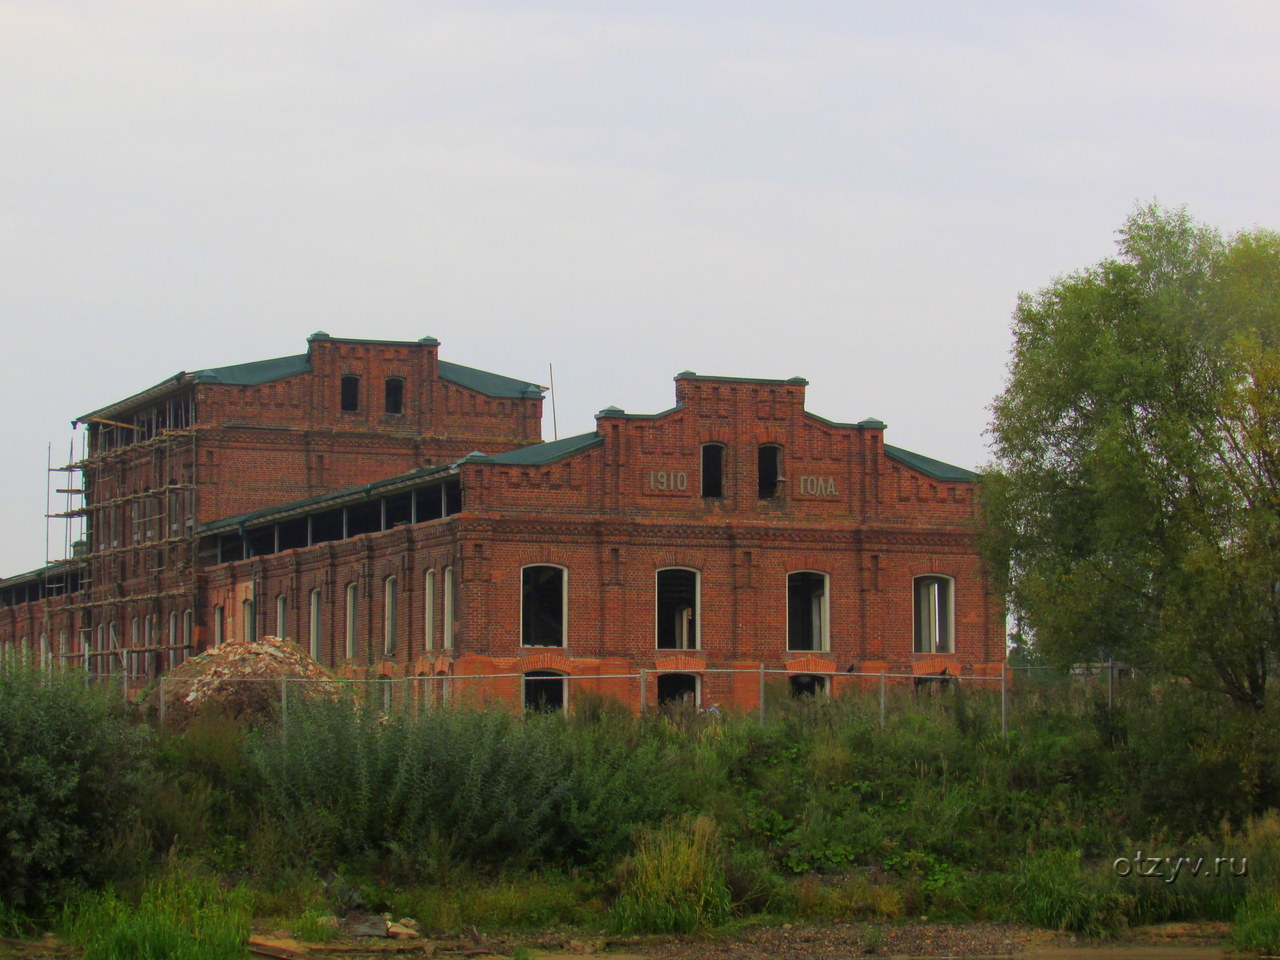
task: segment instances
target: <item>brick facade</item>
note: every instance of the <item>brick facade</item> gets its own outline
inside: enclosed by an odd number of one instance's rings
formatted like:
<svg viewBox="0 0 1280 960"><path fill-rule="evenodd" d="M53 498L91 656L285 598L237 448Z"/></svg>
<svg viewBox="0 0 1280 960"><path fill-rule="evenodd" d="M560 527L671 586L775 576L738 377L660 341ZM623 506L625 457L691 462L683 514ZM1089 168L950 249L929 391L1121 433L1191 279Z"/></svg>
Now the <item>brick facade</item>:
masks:
<svg viewBox="0 0 1280 960"><path fill-rule="evenodd" d="M1003 618L976 551L974 474L884 444L884 423L833 423L804 410L805 382L678 375L675 408L653 416L603 409L593 434L538 444L541 391L533 385L441 364L434 340L415 344L336 340L317 334L306 357L175 377L175 395L192 390L191 423L155 429L154 438L114 448L103 422L140 408L136 397L96 413L85 472L93 524L81 588L63 597L0 605L0 643L68 633L69 655L79 655L104 624L132 647L134 616L153 660L129 669L157 671L192 649L232 636L287 635L345 676L399 680L410 695L519 702L527 695L570 699L589 688L637 706L691 686L702 702L749 708L759 701L760 672L833 691L864 673L1000 675L1004 656ZM144 513L103 521L159 488L167 498L158 532ZM402 413L386 413L383 389L388 377L404 382ZM343 377L359 377L359 401L343 395ZM13 580L0 582L0 598L24 599ZM107 670L124 657L90 658ZM141 542L106 548L107 536ZM225 382L270 375L257 385Z"/></svg>

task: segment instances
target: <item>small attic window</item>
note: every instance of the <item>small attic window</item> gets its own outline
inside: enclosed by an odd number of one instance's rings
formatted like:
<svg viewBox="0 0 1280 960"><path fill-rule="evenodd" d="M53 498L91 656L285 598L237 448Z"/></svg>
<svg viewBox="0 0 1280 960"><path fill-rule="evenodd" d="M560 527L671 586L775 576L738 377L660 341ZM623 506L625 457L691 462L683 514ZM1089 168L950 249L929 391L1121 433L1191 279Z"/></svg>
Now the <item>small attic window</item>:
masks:
<svg viewBox="0 0 1280 960"><path fill-rule="evenodd" d="M400 377L390 377L385 380L385 414L403 414L405 380Z"/></svg>
<svg viewBox="0 0 1280 960"><path fill-rule="evenodd" d="M344 375L341 379L341 412L355 412L359 410L360 402L360 377L356 375Z"/></svg>

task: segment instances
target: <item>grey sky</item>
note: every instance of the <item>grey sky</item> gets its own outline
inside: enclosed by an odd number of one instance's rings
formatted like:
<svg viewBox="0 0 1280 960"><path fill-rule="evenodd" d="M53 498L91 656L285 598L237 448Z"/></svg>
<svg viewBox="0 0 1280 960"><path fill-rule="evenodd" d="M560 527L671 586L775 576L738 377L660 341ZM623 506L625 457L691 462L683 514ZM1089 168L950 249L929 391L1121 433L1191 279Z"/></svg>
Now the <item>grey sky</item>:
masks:
<svg viewBox="0 0 1280 960"><path fill-rule="evenodd" d="M44 562L46 443L65 460L72 418L179 372L302 352L307 334L396 339L438 336L444 359L544 383L554 362L560 436L587 431L606 404L646 413L671 406L676 372L809 378L809 409L835 420L885 419L890 442L968 467L985 461L986 406L1000 388L1016 294L1112 253L1115 230L1139 201L1180 205L1225 230L1279 225L1280 7L1268 2L1050 3L771 2L527 3L270 0L5 2L0 7L0 313L3 333L0 577Z"/></svg>

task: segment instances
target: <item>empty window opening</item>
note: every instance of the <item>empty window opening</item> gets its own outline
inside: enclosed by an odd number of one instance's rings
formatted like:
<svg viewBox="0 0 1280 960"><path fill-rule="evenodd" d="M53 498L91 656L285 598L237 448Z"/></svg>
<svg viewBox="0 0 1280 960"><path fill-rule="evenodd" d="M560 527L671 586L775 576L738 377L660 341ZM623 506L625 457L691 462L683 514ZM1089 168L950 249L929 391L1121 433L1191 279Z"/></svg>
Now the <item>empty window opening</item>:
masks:
<svg viewBox="0 0 1280 960"><path fill-rule="evenodd" d="M386 578L384 589L384 653L392 656L396 651L398 602L397 591L397 579L394 575Z"/></svg>
<svg viewBox="0 0 1280 960"><path fill-rule="evenodd" d="M385 414L403 414L405 380L403 378L393 377L385 379Z"/></svg>
<svg viewBox="0 0 1280 960"><path fill-rule="evenodd" d="M522 570L521 643L525 646L541 646L564 647L566 632L565 625L567 577L564 568L550 565L525 566Z"/></svg>
<svg viewBox="0 0 1280 960"><path fill-rule="evenodd" d="M660 705L680 705L696 706L698 702L698 679L695 675L682 673L659 674L657 682L658 701Z"/></svg>
<svg viewBox="0 0 1280 960"><path fill-rule="evenodd" d="M914 648L916 653L952 653L953 625L953 583L950 578L937 576L917 577L914 582L915 638Z"/></svg>
<svg viewBox="0 0 1280 960"><path fill-rule="evenodd" d="M826 678L820 675L790 675L789 680L791 696L796 698L807 697L817 697L826 693L827 687Z"/></svg>
<svg viewBox="0 0 1280 960"><path fill-rule="evenodd" d="M438 484L419 489L414 492L416 516L416 520L420 523L442 518L445 514L442 486Z"/></svg>
<svg viewBox="0 0 1280 960"><path fill-rule="evenodd" d="M461 512L463 508L463 500L460 482L457 478L452 478L445 481L443 485L444 509L446 515L453 515Z"/></svg>
<svg viewBox="0 0 1280 960"><path fill-rule="evenodd" d="M697 571L680 568L670 568L657 571L657 594L656 605L657 645L659 649L679 649L690 650L698 648L699 612L698 608L699 578Z"/></svg>
<svg viewBox="0 0 1280 960"><path fill-rule="evenodd" d="M341 379L341 410L345 412L354 412L359 410L360 402L360 377L355 375L344 375Z"/></svg>
<svg viewBox="0 0 1280 960"><path fill-rule="evenodd" d="M802 571L787 574L788 649L795 651L819 651L827 649L827 574L809 571Z"/></svg>
<svg viewBox="0 0 1280 960"><path fill-rule="evenodd" d="M280 551L295 549L309 546L308 520L305 516L284 521L277 525L277 546Z"/></svg>
<svg viewBox="0 0 1280 960"><path fill-rule="evenodd" d="M266 556L275 552L275 530L273 526L267 526L249 530L246 534L248 549L248 556Z"/></svg>
<svg viewBox="0 0 1280 960"><path fill-rule="evenodd" d="M718 443L709 443L702 446L701 481L701 495L705 498L720 498L724 496L723 473L725 446Z"/></svg>
<svg viewBox="0 0 1280 960"><path fill-rule="evenodd" d="M566 678L561 674L550 671L533 671L524 675L523 688L523 707L526 712L558 712L564 710L566 702Z"/></svg>
<svg viewBox="0 0 1280 960"><path fill-rule="evenodd" d="M758 495L760 499L771 499L778 494L783 479L781 475L781 458L782 448L775 444L760 445L758 452L758 481L759 491Z"/></svg>
<svg viewBox="0 0 1280 960"><path fill-rule="evenodd" d="M319 663L321 658L321 642L322 638L321 627L321 590L317 588L312 590L310 594L309 617L309 646L311 657Z"/></svg>
<svg viewBox="0 0 1280 960"><path fill-rule="evenodd" d="M434 645L435 593L435 570L427 570L424 576L423 602L424 606L424 649L428 651L432 650Z"/></svg>
<svg viewBox="0 0 1280 960"><path fill-rule="evenodd" d="M320 543L342 539L344 535L344 528L343 509L337 509L315 514L310 517L312 543Z"/></svg>
<svg viewBox="0 0 1280 960"><path fill-rule="evenodd" d="M404 493L386 498L384 502L384 523L387 530L399 525L406 524L413 522L413 497L411 493Z"/></svg>
<svg viewBox="0 0 1280 960"><path fill-rule="evenodd" d="M346 590L345 630L346 652L347 659L354 659L356 655L358 620L358 591L357 584L353 582L347 585Z"/></svg>
<svg viewBox="0 0 1280 960"><path fill-rule="evenodd" d="M374 500L349 505L346 509L346 537L352 537L362 534L382 531L382 514L381 501Z"/></svg>

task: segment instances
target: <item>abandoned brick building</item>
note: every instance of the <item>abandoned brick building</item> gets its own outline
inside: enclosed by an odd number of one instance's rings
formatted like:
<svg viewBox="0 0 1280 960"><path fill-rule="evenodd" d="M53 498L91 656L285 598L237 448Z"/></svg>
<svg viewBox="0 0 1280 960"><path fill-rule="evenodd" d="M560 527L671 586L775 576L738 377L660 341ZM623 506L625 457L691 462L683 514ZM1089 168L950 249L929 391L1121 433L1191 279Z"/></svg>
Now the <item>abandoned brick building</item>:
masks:
<svg viewBox="0 0 1280 960"><path fill-rule="evenodd" d="M288 636L337 673L356 678L429 678L430 695L561 705L585 687L638 706L679 697L746 708L758 703L762 670L802 691L828 691L878 672L999 676L1004 655L1002 614L976 551L974 473L885 444L883 422L832 422L804 410L806 382L678 374L673 408L653 415L602 409L594 433L541 443L543 387L438 359L438 341L397 342L339 339L321 332L309 337L306 354L178 375L76 420L87 427L86 453L79 463L85 536L71 559L0 581L0 641L47 663L57 659L142 683L191 654L231 637Z"/></svg>

